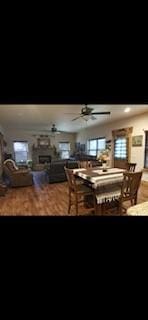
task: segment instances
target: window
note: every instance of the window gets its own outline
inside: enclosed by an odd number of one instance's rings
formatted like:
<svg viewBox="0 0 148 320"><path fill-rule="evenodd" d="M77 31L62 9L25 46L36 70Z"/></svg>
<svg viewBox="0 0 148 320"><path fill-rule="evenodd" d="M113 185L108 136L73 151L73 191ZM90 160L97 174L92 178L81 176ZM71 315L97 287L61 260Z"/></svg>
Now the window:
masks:
<svg viewBox="0 0 148 320"><path fill-rule="evenodd" d="M68 142L60 142L59 144L59 148L61 156L61 159L69 159L70 153L70 143Z"/></svg>
<svg viewBox="0 0 148 320"><path fill-rule="evenodd" d="M114 158L117 159L127 159L127 138L125 137L120 137L116 139L115 138L114 153Z"/></svg>
<svg viewBox="0 0 148 320"><path fill-rule="evenodd" d="M15 161L18 163L23 162L23 163L25 162L26 164L28 157L28 142L24 142L26 141L22 142L18 141L17 143L17 141L13 143L15 157Z"/></svg>
<svg viewBox="0 0 148 320"><path fill-rule="evenodd" d="M147 168L148 168L148 131L146 131L145 134L146 134L145 141L145 163L144 167Z"/></svg>
<svg viewBox="0 0 148 320"><path fill-rule="evenodd" d="M88 140L87 148L88 152L89 155L96 156L98 152L104 150L106 147L106 139L104 138L99 138L95 139L92 139Z"/></svg>

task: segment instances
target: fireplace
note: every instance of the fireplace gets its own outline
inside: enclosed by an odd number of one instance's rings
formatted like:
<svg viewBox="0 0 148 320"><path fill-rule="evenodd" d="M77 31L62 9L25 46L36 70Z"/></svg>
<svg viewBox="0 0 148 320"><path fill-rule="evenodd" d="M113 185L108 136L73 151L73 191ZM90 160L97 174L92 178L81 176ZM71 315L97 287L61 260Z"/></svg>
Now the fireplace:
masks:
<svg viewBox="0 0 148 320"><path fill-rule="evenodd" d="M41 164L50 163L51 161L51 156L47 155L49 156L43 155L39 155L39 163Z"/></svg>

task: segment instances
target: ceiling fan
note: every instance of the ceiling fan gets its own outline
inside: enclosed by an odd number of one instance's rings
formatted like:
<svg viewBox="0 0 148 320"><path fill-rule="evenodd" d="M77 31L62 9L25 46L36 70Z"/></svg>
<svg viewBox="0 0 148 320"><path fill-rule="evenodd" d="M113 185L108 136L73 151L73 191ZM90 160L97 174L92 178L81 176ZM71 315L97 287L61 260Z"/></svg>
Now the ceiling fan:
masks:
<svg viewBox="0 0 148 320"><path fill-rule="evenodd" d="M94 120L98 119L93 115L107 115L111 113L109 112L93 112L94 109L89 107L86 104L81 110L81 112L78 117L75 118L70 121L74 121L80 118L85 119L83 120L88 121L89 119Z"/></svg>
<svg viewBox="0 0 148 320"><path fill-rule="evenodd" d="M61 134L61 131L57 130L56 125L54 123L51 128L51 131L50 132L54 134Z"/></svg>
<svg viewBox="0 0 148 320"><path fill-rule="evenodd" d="M56 125L54 124L52 124L51 130L46 130L48 129L42 130L38 130L41 132L42 131L43 132L47 132L49 136L54 136L62 133L62 131L57 130ZM37 135L32 135L35 136Z"/></svg>

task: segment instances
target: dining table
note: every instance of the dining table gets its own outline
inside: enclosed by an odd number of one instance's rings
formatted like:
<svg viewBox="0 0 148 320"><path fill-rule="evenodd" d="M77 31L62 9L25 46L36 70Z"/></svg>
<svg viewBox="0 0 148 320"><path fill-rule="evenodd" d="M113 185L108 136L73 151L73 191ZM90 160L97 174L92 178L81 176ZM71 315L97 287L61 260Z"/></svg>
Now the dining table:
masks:
<svg viewBox="0 0 148 320"><path fill-rule="evenodd" d="M94 191L96 195L98 205L100 202L100 204L104 202L105 201L110 201L115 199L118 198L121 192L121 187L123 179L123 173L127 171L125 169L115 168L109 168L105 170L103 169L105 168L96 167L92 168L84 169L86 168L77 169L73 169L73 172L75 176L77 176L85 181Z"/></svg>

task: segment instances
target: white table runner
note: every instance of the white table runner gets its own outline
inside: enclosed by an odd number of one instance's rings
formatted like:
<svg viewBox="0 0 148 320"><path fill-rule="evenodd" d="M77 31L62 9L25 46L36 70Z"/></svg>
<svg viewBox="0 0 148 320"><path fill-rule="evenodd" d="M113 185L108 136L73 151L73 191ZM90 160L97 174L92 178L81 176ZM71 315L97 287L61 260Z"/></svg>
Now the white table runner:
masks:
<svg viewBox="0 0 148 320"><path fill-rule="evenodd" d="M113 184L122 182L123 178L123 172L126 170L122 170L117 168L112 168L114 169L109 169L108 172L103 172L106 174L98 174L98 176L92 177L87 174L88 173L82 172L86 170L84 169L83 171L79 169L77 169L77 175L85 180L86 180L91 183L92 183L92 187L96 189L97 188L100 186ZM92 173L97 173L96 170L92 171ZM121 173L118 173L119 171ZM115 173L116 171L117 173Z"/></svg>
<svg viewBox="0 0 148 320"><path fill-rule="evenodd" d="M96 170L92 170L92 172L99 174L97 175L102 175L115 174L122 173L126 171L123 169L115 168L111 168L106 171L104 173L103 170L98 169Z"/></svg>
<svg viewBox="0 0 148 320"><path fill-rule="evenodd" d="M100 172L100 170L94 170L90 171L90 173L85 169L81 169L81 172L78 168L77 171L77 175L85 180L89 183L90 181L92 188L96 189L96 195L97 203L101 203L105 201L110 201L119 197L121 193L121 186L123 178L123 172L125 172L125 170L120 169L116 168L112 168L107 170L109 171L105 172ZM97 174L97 176L92 177L91 174L93 175L93 173Z"/></svg>

